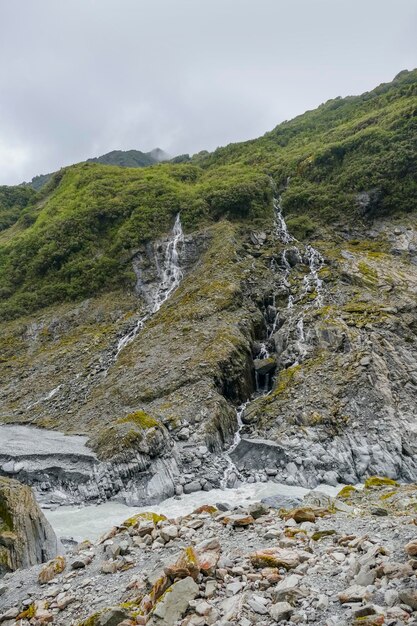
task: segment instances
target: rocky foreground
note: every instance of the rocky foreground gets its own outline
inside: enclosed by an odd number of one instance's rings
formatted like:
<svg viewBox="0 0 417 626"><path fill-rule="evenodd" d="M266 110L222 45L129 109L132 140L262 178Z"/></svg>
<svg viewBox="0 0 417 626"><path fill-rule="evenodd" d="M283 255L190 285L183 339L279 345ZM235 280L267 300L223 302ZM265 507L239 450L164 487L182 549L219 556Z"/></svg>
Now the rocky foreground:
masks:
<svg viewBox="0 0 417 626"><path fill-rule="evenodd" d="M45 565L5 575L0 586L0 623L4 626L54 624L58 626L110 626L144 624L151 626L232 626L315 623L330 626L350 624L394 625L417 624L417 485L399 486L392 481L371 479L362 493L347 486L336 499L311 491L298 508L286 509L296 503L287 497L228 510L226 505L204 506L189 515L173 520L151 513L138 514L110 531L95 544L87 541L73 547L65 557L58 557Z"/></svg>

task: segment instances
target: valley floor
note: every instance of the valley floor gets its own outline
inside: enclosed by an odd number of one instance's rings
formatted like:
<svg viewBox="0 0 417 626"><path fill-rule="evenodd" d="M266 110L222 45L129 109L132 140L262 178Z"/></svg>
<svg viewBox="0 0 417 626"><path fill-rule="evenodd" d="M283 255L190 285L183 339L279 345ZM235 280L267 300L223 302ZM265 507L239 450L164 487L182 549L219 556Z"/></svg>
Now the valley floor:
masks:
<svg viewBox="0 0 417 626"><path fill-rule="evenodd" d="M227 506L204 506L189 514L171 520L159 515L139 514L110 531L95 544L86 541L74 547L68 555L65 570L56 576L53 569L41 566L7 575L0 586L1 623L7 626L35 624L53 623L57 626L84 624L90 626L147 624L151 626L260 625L312 623L325 626L341 626L349 624L400 625L417 623L417 540L416 521L417 485L388 485L357 492L351 489L340 500L314 491L306 495L302 506L286 513L279 507L291 504L288 496L277 496L267 504L243 503L226 512ZM38 582L39 571L48 582L41 586Z"/></svg>

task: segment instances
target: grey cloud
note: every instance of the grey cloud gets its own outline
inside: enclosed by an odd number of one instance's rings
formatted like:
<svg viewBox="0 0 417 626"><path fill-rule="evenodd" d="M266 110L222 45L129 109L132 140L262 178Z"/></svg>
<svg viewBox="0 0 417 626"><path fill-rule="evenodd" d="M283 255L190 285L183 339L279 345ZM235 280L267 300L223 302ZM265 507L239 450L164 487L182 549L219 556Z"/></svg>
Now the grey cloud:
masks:
<svg viewBox="0 0 417 626"><path fill-rule="evenodd" d="M159 145L171 154L211 149L230 142L258 136L278 124L332 97L365 91L384 81L391 80L399 70L416 66L417 4L412 0L293 0L47 0L0 0L0 184L12 184L116 148L149 150Z"/></svg>

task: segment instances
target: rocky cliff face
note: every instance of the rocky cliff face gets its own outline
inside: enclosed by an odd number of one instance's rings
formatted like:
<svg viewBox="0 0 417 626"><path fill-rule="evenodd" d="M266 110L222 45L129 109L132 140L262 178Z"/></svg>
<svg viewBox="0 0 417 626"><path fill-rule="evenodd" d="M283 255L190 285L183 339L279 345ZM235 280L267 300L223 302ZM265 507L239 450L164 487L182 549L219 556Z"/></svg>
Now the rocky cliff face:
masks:
<svg viewBox="0 0 417 626"><path fill-rule="evenodd" d="M12 458L3 456L3 473L11 474L11 469L46 493L58 486L74 499L105 498L119 493L128 502L151 502L184 490L208 489L219 484L228 465L225 451L231 445L237 427L236 406L251 398L243 414L243 439L232 454L238 471L244 479L274 477L278 480L312 486L322 481L354 483L376 473L406 480L416 480L416 431L413 409L416 385L415 310L417 224L410 218L364 222L354 227L328 227L301 243L282 234L282 224L270 221L268 229L254 231L225 221L187 237L179 252L184 275L178 288L117 355L117 344L136 326L157 286L157 253L164 240L133 260L139 277L136 294L115 294L46 312L31 320L8 323L6 338L14 354L2 364L9 376L3 390L4 420L86 434L96 458L82 488L75 488L67 472L51 471L42 476L9 464Z"/></svg>
<svg viewBox="0 0 417 626"><path fill-rule="evenodd" d="M5 478L0 478L0 574L20 568L26 568L44 562L58 555L59 543L52 528L37 505L30 488L16 481Z"/></svg>
<svg viewBox="0 0 417 626"><path fill-rule="evenodd" d="M0 316L3 321L0 336L0 425L31 426L83 437L87 452L71 454L62 440L64 453L20 454L0 437L0 473L25 480L50 499L98 500L117 496L129 502L152 502L172 494L234 484L238 480L274 480L314 487L319 481L354 483L376 473L408 481L417 479L415 404L417 384L415 291L417 284L416 157L417 71L401 73L391 82L359 97L334 100L273 130L260 139L198 155L189 162L134 170L87 164L66 169L36 198L29 197L15 214L16 221L0 234Z"/></svg>

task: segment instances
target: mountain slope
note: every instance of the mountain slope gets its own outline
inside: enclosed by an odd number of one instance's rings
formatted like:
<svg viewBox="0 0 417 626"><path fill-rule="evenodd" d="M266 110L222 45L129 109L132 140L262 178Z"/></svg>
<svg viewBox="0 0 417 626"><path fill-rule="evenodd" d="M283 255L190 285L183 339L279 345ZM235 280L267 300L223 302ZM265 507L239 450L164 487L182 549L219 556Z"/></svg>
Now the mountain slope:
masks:
<svg viewBox="0 0 417 626"><path fill-rule="evenodd" d="M169 159L168 155L159 148L146 153L136 150L130 150L126 151L120 150L115 150L100 156L88 159L86 162L97 163L122 167L146 167ZM37 191L41 190L51 179L55 173L40 175L35 176L28 185Z"/></svg>
<svg viewBox="0 0 417 626"><path fill-rule="evenodd" d="M417 479L417 433L414 416L417 363L417 217L415 199L417 71L400 74L393 82L361 96L333 101L280 126L258 140L230 146L181 164L165 163L142 169L118 168L89 163L63 169L23 211L17 222L0 235L1 311L3 318L0 348L1 422L30 424L88 435L98 468L81 488L51 462L49 486L76 499L120 495L130 502L153 501L172 493L235 483L238 476L252 480L275 476L279 480L311 487L322 481L355 483L374 473L409 480ZM180 265L181 282L162 306L155 307L155 297L170 280L174 256ZM17 470L26 481L45 482L31 462ZM185 232L179 239L171 229L178 212ZM226 454L238 427L242 426L242 440Z"/></svg>
<svg viewBox="0 0 417 626"><path fill-rule="evenodd" d="M47 194L43 190L41 206L35 202L21 217L18 231L0 248L1 290L4 302L0 314L11 316L38 308L40 304L90 295L126 279L126 262L137 245L158 235L167 228L169 217L182 210L186 230L230 215L234 219L272 215L268 210L271 194L268 176L282 189L287 179L291 179L281 198L289 224L300 235L310 233L321 223L413 211L417 208L417 151L415 138L417 131L417 71L401 73L393 82L361 96L334 100L289 122L285 122L260 139L219 149L210 155L195 157L191 164L166 164L146 170L114 169L82 164L61 171Z"/></svg>

